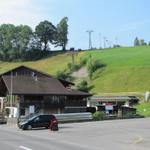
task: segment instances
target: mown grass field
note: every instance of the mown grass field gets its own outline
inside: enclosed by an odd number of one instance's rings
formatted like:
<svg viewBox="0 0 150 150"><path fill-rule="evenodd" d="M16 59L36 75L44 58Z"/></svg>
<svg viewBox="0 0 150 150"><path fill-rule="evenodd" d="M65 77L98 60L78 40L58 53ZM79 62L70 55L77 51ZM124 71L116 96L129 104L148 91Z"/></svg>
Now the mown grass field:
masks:
<svg viewBox="0 0 150 150"><path fill-rule="evenodd" d="M22 62L0 62L0 73L3 73L9 70L18 66L23 65L39 70L52 75L56 75L57 71L62 71L66 69L67 69L67 64L72 62L72 58L71 57L68 53L63 53L65 54L59 54L55 56L51 56L47 58L36 61ZM79 53L77 57L76 55L76 62L78 63L80 58L82 55L82 53L80 53L80 55Z"/></svg>
<svg viewBox="0 0 150 150"><path fill-rule="evenodd" d="M143 93L146 91L150 91L150 46L143 46L139 47L135 47L119 48L115 49L97 50L80 52L76 57L74 61L79 62L80 58L83 57L88 57L90 53L93 59L97 59L101 61L102 63L106 65L106 66L94 73L93 77L89 82L93 87L92 92L96 94L109 93L122 93L131 92ZM0 62L0 73L2 73L10 69L23 64L24 65L40 70L53 75L56 75L56 72L67 68L67 64L71 62L71 56L67 53L63 54L61 54L37 61L25 62L10 63L6 62Z"/></svg>
<svg viewBox="0 0 150 150"><path fill-rule="evenodd" d="M115 49L111 49L100 51L92 51L85 54L87 55L91 54L92 58L99 59L102 63L106 65L107 66L103 68L95 73L92 80L89 83L95 87L92 90L93 92L101 94L102 93L124 92L141 92L150 91L150 46L143 46L141 47L121 48Z"/></svg>

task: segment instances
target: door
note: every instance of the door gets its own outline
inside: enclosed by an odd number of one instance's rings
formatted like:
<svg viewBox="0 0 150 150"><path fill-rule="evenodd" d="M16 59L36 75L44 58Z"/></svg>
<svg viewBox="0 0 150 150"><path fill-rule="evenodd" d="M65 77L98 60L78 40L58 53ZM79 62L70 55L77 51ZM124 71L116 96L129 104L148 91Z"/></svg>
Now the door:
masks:
<svg viewBox="0 0 150 150"><path fill-rule="evenodd" d="M35 118L34 118L31 124L33 128L41 127L40 126L40 121L41 123L40 118L40 116L39 116Z"/></svg>

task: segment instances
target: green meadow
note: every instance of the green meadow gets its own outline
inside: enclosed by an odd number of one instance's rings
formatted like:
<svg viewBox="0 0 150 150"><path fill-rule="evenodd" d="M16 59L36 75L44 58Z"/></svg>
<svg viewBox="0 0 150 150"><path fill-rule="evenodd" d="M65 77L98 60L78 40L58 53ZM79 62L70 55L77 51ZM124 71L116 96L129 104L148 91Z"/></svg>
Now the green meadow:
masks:
<svg viewBox="0 0 150 150"><path fill-rule="evenodd" d="M111 49L87 52L86 55L87 55L91 54L91 58L98 59L102 62L101 63L105 64L105 67L101 69L96 72L95 73L90 83L93 87L92 91L96 93L101 93L132 92L141 92L150 91L150 46L144 46L140 47L133 47L125 48Z"/></svg>
<svg viewBox="0 0 150 150"><path fill-rule="evenodd" d="M117 93L136 92L143 93L146 91L150 91L150 46L141 46L139 47L132 47L120 48L100 50L95 50L89 51L79 52L77 56L75 56L75 61L78 63L81 58L85 57L89 57L90 54L91 56L91 60L93 59L97 59L106 66L96 71L93 76L91 80L87 79L89 82L92 87L93 85L92 92L96 94L107 93ZM67 64L72 62L71 57L68 53L63 53L61 54L60 54L36 61L24 62L0 62L0 73L2 73L10 69L20 65L25 65L35 69L37 69L50 74L55 75L57 71L63 70L67 69Z"/></svg>

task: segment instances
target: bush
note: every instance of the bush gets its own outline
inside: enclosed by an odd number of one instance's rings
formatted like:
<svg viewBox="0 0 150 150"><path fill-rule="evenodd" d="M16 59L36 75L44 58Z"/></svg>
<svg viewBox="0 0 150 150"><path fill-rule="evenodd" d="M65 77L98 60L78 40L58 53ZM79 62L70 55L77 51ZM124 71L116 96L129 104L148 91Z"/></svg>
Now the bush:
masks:
<svg viewBox="0 0 150 150"><path fill-rule="evenodd" d="M59 71L56 73L56 77L59 79L61 79L65 80L69 77L68 76L64 71Z"/></svg>
<svg viewBox="0 0 150 150"><path fill-rule="evenodd" d="M88 92L89 90L88 84L86 80L82 80L77 86L77 89L84 92Z"/></svg>
<svg viewBox="0 0 150 150"><path fill-rule="evenodd" d="M104 120L105 119L105 115L104 112L100 111L96 111L92 116L94 118L92 119L96 121L100 120Z"/></svg>
<svg viewBox="0 0 150 150"><path fill-rule="evenodd" d="M99 60L91 60L88 62L88 66L87 67L90 79L92 78L94 72L101 68L105 66L106 65L102 64Z"/></svg>
<svg viewBox="0 0 150 150"><path fill-rule="evenodd" d="M66 73L65 71L58 71L56 74L56 78L59 79L66 80L72 82L74 81L74 77L70 76L70 73Z"/></svg>
<svg viewBox="0 0 150 150"><path fill-rule="evenodd" d="M82 66L86 65L88 59L86 58L81 58L80 61L80 66Z"/></svg>
<svg viewBox="0 0 150 150"><path fill-rule="evenodd" d="M78 51L82 51L81 47L80 49L79 47Z"/></svg>
<svg viewBox="0 0 150 150"><path fill-rule="evenodd" d="M44 51L36 49L33 49L29 51L26 51L24 55L24 59L25 61L36 60L49 56L51 53L50 51Z"/></svg>
<svg viewBox="0 0 150 150"><path fill-rule="evenodd" d="M71 72L76 71L80 69L80 65L69 63L68 62L68 67L70 71Z"/></svg>

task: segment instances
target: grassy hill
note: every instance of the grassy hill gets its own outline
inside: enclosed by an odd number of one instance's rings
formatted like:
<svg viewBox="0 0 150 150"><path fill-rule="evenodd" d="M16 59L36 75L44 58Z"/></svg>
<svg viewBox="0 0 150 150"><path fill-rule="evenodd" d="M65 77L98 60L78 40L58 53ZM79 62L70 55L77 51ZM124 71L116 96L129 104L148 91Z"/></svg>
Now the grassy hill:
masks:
<svg viewBox="0 0 150 150"><path fill-rule="evenodd" d="M142 93L146 91L150 91L150 46L143 46L141 47L135 47L121 48L113 49L99 50L80 52L76 58L76 62L79 62L80 58L83 57L88 57L90 53L92 57L92 58L100 60L102 63L106 65L107 66L103 68L94 73L92 80L88 81L91 83L89 84L93 86L92 92L99 94L103 93L134 92L140 92ZM66 53L67 54L61 54L37 61L25 62L10 63L6 62L0 62L0 73L2 73L10 69L20 65L23 64L28 66L45 72L50 74L55 75L58 70L63 70L67 68L67 64L72 61L71 60L71 56Z"/></svg>
<svg viewBox="0 0 150 150"><path fill-rule="evenodd" d="M67 64L72 62L71 57L68 53L66 53L62 54L64 53L56 55L55 56L51 56L47 58L36 61L22 62L0 62L0 73L2 73L8 71L8 70L16 67L21 65L25 65L32 68L42 71L46 73L48 73L52 75L54 75L58 72L57 71L63 70L62 71L67 68ZM82 53L80 53L80 55L79 53L77 57L76 55L76 61L79 62L79 60L82 55Z"/></svg>
<svg viewBox="0 0 150 150"><path fill-rule="evenodd" d="M99 93L126 92L141 92L150 91L150 48L149 46L145 46L143 47L122 48L115 49L111 49L100 51L93 51L89 52L92 56L93 57L99 59L102 63L106 65L106 67L96 72L91 82L90 83L95 87L91 90L94 92Z"/></svg>

